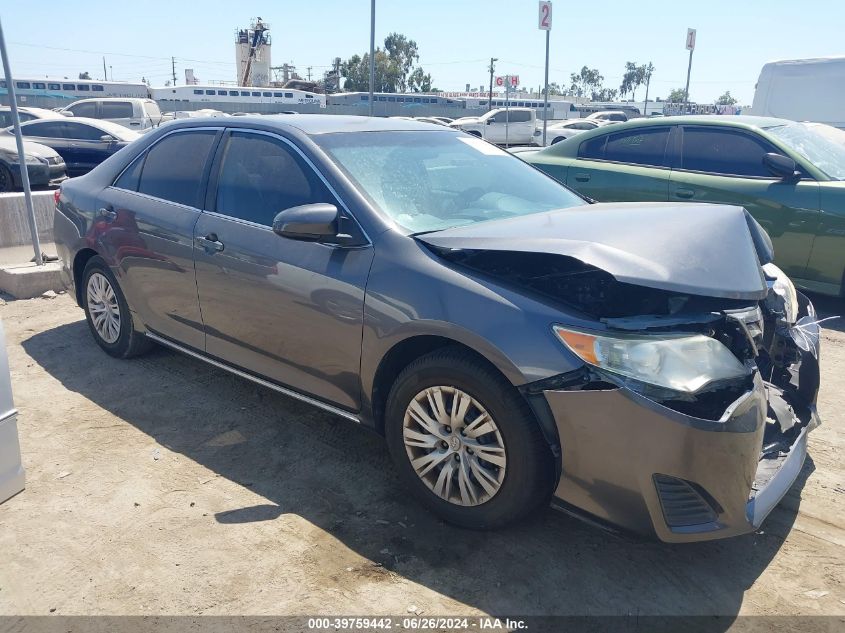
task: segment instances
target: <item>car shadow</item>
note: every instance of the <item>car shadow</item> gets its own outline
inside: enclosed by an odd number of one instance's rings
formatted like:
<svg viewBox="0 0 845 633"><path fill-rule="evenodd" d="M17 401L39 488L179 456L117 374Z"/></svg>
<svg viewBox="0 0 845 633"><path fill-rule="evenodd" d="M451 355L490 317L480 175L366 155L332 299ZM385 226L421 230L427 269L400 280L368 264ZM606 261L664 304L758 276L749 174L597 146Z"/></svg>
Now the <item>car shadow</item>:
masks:
<svg viewBox="0 0 845 633"><path fill-rule="evenodd" d="M400 485L381 438L367 430L185 356L161 348L133 361L120 361L104 355L94 343L83 320L32 335L22 343L26 353L70 391L78 393L132 425L161 444L264 498L258 505L234 507L215 515L222 531L232 524L271 521L293 512L327 532L379 568L383 568L469 606L494 615L721 615L726 630L741 607L743 595L774 558L796 518L797 501L775 510L762 532L720 541L675 545L611 534L547 508L514 527L487 533L459 529L441 522L419 506ZM814 466L809 459L790 495L795 500ZM141 393L126 390L126 384L145 385ZM165 403L179 403L172 411Z"/></svg>

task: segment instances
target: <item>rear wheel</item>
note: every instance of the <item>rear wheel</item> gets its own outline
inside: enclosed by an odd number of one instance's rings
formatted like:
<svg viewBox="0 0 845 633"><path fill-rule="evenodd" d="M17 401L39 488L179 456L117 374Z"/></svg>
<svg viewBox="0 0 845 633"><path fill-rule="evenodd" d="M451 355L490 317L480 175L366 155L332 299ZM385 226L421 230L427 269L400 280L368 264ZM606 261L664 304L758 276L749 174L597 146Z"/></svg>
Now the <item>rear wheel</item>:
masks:
<svg viewBox="0 0 845 633"><path fill-rule="evenodd" d="M445 520L464 527L483 529L499 527L521 519L548 499L552 489L554 468L551 453L530 410L515 388L494 369L468 352L454 348L446 348L421 357L400 373L391 389L386 410L386 434L390 452L403 481L425 506Z"/></svg>
<svg viewBox="0 0 845 633"><path fill-rule="evenodd" d="M118 358L128 358L146 352L152 345L151 341L135 329L132 316L122 292L113 274L104 260L98 256L94 256L87 263L83 273L82 299L87 322L93 336L100 347L109 354Z"/></svg>
<svg viewBox="0 0 845 633"><path fill-rule="evenodd" d="M8 167L4 165L0 164L0 192L9 192L14 190L14 182L12 174Z"/></svg>

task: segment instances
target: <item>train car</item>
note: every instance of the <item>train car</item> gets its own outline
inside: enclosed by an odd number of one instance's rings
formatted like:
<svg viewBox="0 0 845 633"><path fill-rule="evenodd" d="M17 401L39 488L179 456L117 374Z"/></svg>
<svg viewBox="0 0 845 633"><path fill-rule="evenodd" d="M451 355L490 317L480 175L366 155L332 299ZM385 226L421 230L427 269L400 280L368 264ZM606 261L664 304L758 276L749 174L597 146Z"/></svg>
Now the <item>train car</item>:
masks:
<svg viewBox="0 0 845 633"><path fill-rule="evenodd" d="M215 104L215 109L250 111L250 106L263 105L316 105L322 108L326 108L326 95L300 90L283 88L218 85L188 85L184 86L150 88L150 96L164 108L177 102L179 104L192 103Z"/></svg>
<svg viewBox="0 0 845 633"><path fill-rule="evenodd" d="M416 93L374 93L373 98L376 103L392 104L396 106L410 109L435 106L459 109L466 109L463 100L447 98L435 95ZM369 92L348 92L328 95L328 104L340 106L354 106L369 107Z"/></svg>
<svg viewBox="0 0 845 633"><path fill-rule="evenodd" d="M542 117L542 112L544 105L543 99L527 99L517 94L511 95L510 99L506 101L500 94L494 94L492 101L492 106L488 109L488 97L473 97L464 99L468 110L489 109L508 107L528 107L538 111L538 116ZM551 99L548 101L549 119L560 119L579 118L579 113L574 103L565 100Z"/></svg>
<svg viewBox="0 0 845 633"><path fill-rule="evenodd" d="M20 105L50 108L63 107L79 99L97 97L116 97L149 98L149 88L143 83L85 80L55 79L20 77L15 79L15 91ZM0 80L0 100L5 105L9 105L7 80Z"/></svg>

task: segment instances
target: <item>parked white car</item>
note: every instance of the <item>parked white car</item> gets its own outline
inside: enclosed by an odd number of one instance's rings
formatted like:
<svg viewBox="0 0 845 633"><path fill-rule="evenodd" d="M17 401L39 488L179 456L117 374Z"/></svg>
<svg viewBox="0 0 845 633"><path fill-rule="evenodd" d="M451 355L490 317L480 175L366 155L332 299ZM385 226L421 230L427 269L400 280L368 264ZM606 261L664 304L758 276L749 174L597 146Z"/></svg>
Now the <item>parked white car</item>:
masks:
<svg viewBox="0 0 845 633"><path fill-rule="evenodd" d="M173 119L171 114L163 115L160 110L158 105L153 99L135 98L91 98L79 100L60 110L62 114L72 116L99 119L113 122L136 131L145 130L159 126L162 122Z"/></svg>
<svg viewBox="0 0 845 633"><path fill-rule="evenodd" d="M592 120L613 123L624 122L630 119L623 110L609 110L605 111L595 112L586 117L586 120Z"/></svg>
<svg viewBox="0 0 845 633"><path fill-rule="evenodd" d="M53 119L62 117L63 116L51 110L40 108L22 107L18 106L18 112L20 123L35 119ZM5 128L13 125L11 114L11 108L8 106L0 106L0 127Z"/></svg>
<svg viewBox="0 0 845 633"><path fill-rule="evenodd" d="M546 140L546 145L552 145L582 132L595 129L604 123L600 120L591 119L570 119L559 122L550 122L547 127ZM539 126L542 130L542 121Z"/></svg>
<svg viewBox="0 0 845 633"><path fill-rule="evenodd" d="M492 110L479 117L467 117L451 122L450 127L457 128L496 144L523 145L542 143L542 132L538 127L536 113L532 108L517 107L508 109L502 108Z"/></svg>

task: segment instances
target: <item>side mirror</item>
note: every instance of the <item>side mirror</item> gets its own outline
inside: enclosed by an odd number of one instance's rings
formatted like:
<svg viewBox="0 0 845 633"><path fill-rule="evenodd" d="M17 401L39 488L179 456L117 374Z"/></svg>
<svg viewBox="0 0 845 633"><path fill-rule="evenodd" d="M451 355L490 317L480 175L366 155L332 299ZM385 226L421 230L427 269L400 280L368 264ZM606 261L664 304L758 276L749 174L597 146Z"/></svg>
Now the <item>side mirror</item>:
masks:
<svg viewBox="0 0 845 633"><path fill-rule="evenodd" d="M338 210L335 205L326 203L314 203L288 208L278 213L274 219L272 229L278 235L291 239L303 241L318 241L328 238L335 238L338 233Z"/></svg>
<svg viewBox="0 0 845 633"><path fill-rule="evenodd" d="M794 160L786 156L775 153L768 153L763 156L762 163L774 175L785 180L800 178L800 174L796 169L797 166Z"/></svg>
<svg viewBox="0 0 845 633"><path fill-rule="evenodd" d="M99 140L102 142L105 142L110 143L116 140L115 138L110 135L106 134L107 135L102 135Z"/></svg>
<svg viewBox="0 0 845 633"><path fill-rule="evenodd" d="M495 123L496 121L495 117L492 117L488 119L486 123L488 125Z"/></svg>

